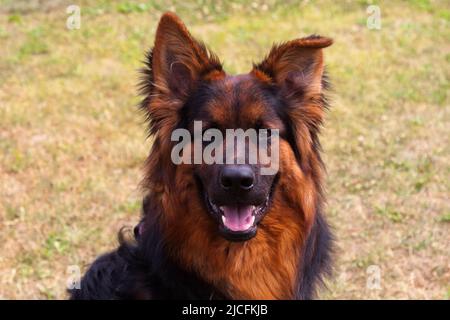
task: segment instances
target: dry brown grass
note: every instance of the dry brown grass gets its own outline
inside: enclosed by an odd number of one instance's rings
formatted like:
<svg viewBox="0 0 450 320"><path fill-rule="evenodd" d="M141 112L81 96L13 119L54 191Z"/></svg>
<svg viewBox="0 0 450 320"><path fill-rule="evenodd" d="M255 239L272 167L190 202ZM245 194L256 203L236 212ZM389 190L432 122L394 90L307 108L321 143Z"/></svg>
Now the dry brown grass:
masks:
<svg viewBox="0 0 450 320"><path fill-rule="evenodd" d="M236 4L218 9L208 1L206 5L174 3L174 7L192 28L194 34L203 39L225 60L226 69L232 72L248 72L252 59L259 60L274 42L314 33L332 36L336 42L326 56L334 85L332 106L322 138L328 170L328 214L338 239L336 275L321 298L411 298L442 299L450 296L450 266L449 143L450 13L447 1L410 1L381 3L382 30L369 30L366 26L366 1L333 3L325 1L274 6L275 1ZM150 48L159 14L171 6L135 6L132 1L81 1L82 25L80 30L69 31L65 27L67 1L41 1L34 7L22 1L0 0L0 165L0 298L65 298L66 267L73 265L85 266L98 254L115 246L117 231L124 225L133 226L139 219L141 166L149 148L141 115L135 110L137 71L145 49ZM368 290L366 269L371 265L379 265L382 277L381 290Z"/></svg>

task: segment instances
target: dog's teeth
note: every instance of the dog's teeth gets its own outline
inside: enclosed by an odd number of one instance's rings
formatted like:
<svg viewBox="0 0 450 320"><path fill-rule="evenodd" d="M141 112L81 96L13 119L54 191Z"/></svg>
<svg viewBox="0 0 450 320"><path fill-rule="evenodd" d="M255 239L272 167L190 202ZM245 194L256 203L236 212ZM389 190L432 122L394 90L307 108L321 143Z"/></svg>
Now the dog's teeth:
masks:
<svg viewBox="0 0 450 320"><path fill-rule="evenodd" d="M225 225L226 222L226 218L223 214L222 216L222 220Z"/></svg>

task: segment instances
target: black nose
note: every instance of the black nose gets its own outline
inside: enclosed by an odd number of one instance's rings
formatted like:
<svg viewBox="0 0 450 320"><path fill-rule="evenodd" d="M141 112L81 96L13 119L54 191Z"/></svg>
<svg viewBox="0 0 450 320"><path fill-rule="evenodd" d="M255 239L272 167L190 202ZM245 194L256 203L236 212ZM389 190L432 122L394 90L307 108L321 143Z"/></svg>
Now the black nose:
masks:
<svg viewBox="0 0 450 320"><path fill-rule="evenodd" d="M223 168L220 178L221 187L226 190L239 191L245 190L249 190L253 187L255 179L254 173L251 167L247 165L228 165Z"/></svg>

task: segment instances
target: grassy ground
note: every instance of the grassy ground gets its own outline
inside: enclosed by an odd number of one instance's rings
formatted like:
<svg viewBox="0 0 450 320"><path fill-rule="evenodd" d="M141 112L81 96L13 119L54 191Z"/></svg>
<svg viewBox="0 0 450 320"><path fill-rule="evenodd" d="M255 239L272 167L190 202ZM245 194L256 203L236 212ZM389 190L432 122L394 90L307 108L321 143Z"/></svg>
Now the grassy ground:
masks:
<svg viewBox="0 0 450 320"><path fill-rule="evenodd" d="M199 1L195 2L173 1L173 5L163 5L164 1L88 1L0 1L0 298L64 298L68 265L79 265L83 267L101 252L115 246L117 229L138 221L141 195L138 187L142 165L150 144L145 138L143 119L135 109L137 72L144 51L151 46L158 18L164 10L176 10L198 37L206 41L225 62L226 69L232 73L249 71L251 61L261 59L273 42L317 33L333 37L336 44L327 50L326 58L334 85L332 106L322 138L328 170L328 215L338 237L336 276L321 298L407 298L448 299L450 295L450 184L449 102L450 54L450 7L447 1L380 1L382 30L369 30L366 25L367 1L281 1L251 2ZM66 6L73 3L81 7L81 30L66 29ZM381 272L381 289L371 291L366 285L371 265L376 265Z"/></svg>

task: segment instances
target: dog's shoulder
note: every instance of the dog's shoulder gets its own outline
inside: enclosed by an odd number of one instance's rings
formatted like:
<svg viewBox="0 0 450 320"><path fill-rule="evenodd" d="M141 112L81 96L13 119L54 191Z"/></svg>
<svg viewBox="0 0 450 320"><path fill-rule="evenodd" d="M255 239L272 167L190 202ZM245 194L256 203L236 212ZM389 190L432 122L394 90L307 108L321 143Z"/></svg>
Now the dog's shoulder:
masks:
<svg viewBox="0 0 450 320"><path fill-rule="evenodd" d="M124 271L126 270L126 266L125 261L119 257L116 251L112 251L97 258L91 265L81 280L78 286L69 290L72 299L114 299L116 295L116 288L117 288ZM117 275L121 275L118 279Z"/></svg>
<svg viewBox="0 0 450 320"><path fill-rule="evenodd" d="M324 281L327 277L331 276L333 270L332 259L334 252L334 244L335 240L331 229L322 211L318 210L316 214L315 221L309 236L306 241L299 270L299 279L296 299L307 300L315 298L317 294L317 289L325 286Z"/></svg>
<svg viewBox="0 0 450 320"><path fill-rule="evenodd" d="M121 243L116 250L98 257L90 266L81 280L79 288L69 289L70 299L75 300L153 299L225 299L221 293L194 274L186 270L175 263L164 254L160 240L156 239L157 232L148 232L143 238L139 238L136 244Z"/></svg>
<svg viewBox="0 0 450 320"><path fill-rule="evenodd" d="M123 246L120 246L119 248L111 252L102 255L95 260L90 266L82 278L78 287L68 290L70 295L70 299L75 300L103 300L126 299L148 299L152 297L151 293L150 286L145 285L144 276L142 272L138 269L139 264L129 259L129 257L123 255Z"/></svg>

